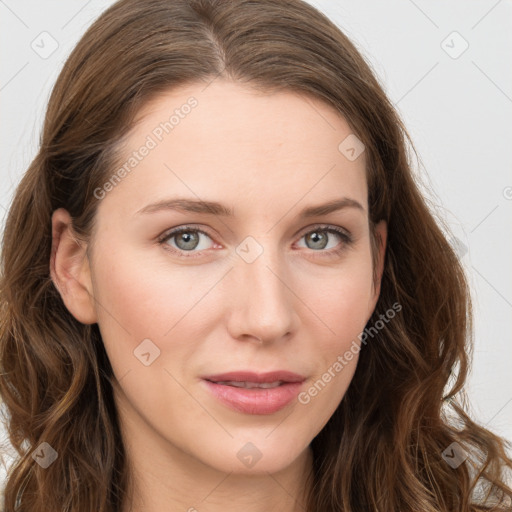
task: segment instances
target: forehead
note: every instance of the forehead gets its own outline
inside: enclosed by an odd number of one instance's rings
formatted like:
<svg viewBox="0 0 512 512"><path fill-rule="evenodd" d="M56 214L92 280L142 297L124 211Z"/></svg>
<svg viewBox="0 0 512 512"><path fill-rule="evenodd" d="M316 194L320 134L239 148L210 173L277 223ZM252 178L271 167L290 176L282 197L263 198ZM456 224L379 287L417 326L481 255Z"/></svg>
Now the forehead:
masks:
<svg viewBox="0 0 512 512"><path fill-rule="evenodd" d="M351 196L366 206L366 177L364 152L355 160L349 160L340 149L340 144L353 134L349 124L333 107L316 98L292 91L265 93L246 86L217 79L210 84L190 84L159 94L141 109L123 148L123 163L133 164L128 174L109 196L122 195L130 204L130 211L142 206L147 199L154 200L173 195L228 201L238 212L245 205L253 204L261 209L298 203L303 196L306 203L312 203L319 199ZM132 156L141 151L144 146L148 148L143 158Z"/></svg>
<svg viewBox="0 0 512 512"><path fill-rule="evenodd" d="M195 83L179 87L160 94L154 97L141 108L136 118L132 138L154 132L156 139L171 133L176 137L187 136L193 142L205 144L212 141L219 145L233 141L245 142L244 146L258 146L262 152L278 148L285 143L290 149L300 144L304 154L309 149L328 150L331 154L333 149L337 149L337 137L351 134L351 129L345 118L330 105L311 95L290 90L275 92L264 92L246 84L239 84L224 80L216 79L211 84Z"/></svg>

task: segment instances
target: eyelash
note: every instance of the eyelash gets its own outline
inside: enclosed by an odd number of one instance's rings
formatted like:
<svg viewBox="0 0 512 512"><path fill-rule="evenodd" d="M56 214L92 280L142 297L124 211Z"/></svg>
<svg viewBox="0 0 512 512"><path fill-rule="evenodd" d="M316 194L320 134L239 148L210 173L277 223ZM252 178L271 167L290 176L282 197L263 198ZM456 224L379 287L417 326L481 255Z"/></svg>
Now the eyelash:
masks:
<svg viewBox="0 0 512 512"><path fill-rule="evenodd" d="M352 236L336 226L328 225L319 225L313 227L311 230L303 234L300 238L302 238L317 231L332 233L339 235L342 241L339 247L325 251L324 250L312 251L322 253L317 256L320 257L335 257L342 253L348 246L352 245L353 241ZM190 258L201 257L201 251L194 251L196 250L186 251L171 247L167 242L172 238L177 236L182 233L187 232L195 232L203 234L212 239L212 237L206 232L198 228L190 226L182 226L164 234L158 238L158 243L164 247L164 249L180 256L178 257ZM196 252L198 254L182 255L188 252L192 253Z"/></svg>

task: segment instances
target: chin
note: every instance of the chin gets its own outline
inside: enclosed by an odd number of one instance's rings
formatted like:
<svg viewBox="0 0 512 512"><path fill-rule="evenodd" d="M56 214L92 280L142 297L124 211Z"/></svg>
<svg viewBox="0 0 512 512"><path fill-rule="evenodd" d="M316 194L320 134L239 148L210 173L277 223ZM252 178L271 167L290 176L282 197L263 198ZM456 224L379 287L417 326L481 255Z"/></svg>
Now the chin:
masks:
<svg viewBox="0 0 512 512"><path fill-rule="evenodd" d="M243 440L236 439L230 439L223 444L222 449L218 449L220 444L212 442L212 446L208 448L208 451L198 455L201 460L208 465L222 472L244 475L264 475L268 473L278 473L296 462L298 458L302 458L309 443L300 443L291 436L286 437L288 442L284 442L283 436L277 436L275 432L269 435L268 430L259 435L243 436ZM301 444L304 444L304 449L300 449ZM274 439L270 438L275 435Z"/></svg>

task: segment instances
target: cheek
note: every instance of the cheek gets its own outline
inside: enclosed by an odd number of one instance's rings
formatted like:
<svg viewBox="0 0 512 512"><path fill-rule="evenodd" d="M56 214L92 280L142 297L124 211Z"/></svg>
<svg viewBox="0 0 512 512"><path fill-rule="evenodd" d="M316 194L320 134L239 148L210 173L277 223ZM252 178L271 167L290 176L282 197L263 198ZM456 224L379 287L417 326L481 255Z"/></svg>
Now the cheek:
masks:
<svg viewBox="0 0 512 512"><path fill-rule="evenodd" d="M116 252L105 245L105 249L97 256L94 268L95 282L95 297L102 306L99 312L100 322L107 325L117 321L119 328L124 328L124 332L147 336L158 333L159 337L167 330L186 312L189 296L198 295L200 291L197 280L192 277L191 272L187 274L180 270L178 266L166 265L164 259L150 260L144 252L131 249L128 245L122 250ZM123 246L120 242L109 246Z"/></svg>
<svg viewBox="0 0 512 512"><path fill-rule="evenodd" d="M223 270L204 269L202 273L192 267L183 267L171 264L163 258L148 260L143 253L126 248L120 251L109 250L105 244L106 249L95 258L94 273L94 292L98 315L98 323L107 353L117 376L121 376L131 369L139 369L140 361L133 356L145 346L159 356L151 366L172 366L171 361L189 358L201 341L207 338L213 316L218 309L219 298L212 289L222 276ZM149 344L143 340L152 340Z"/></svg>
<svg viewBox="0 0 512 512"><path fill-rule="evenodd" d="M360 259L340 269L339 273L330 279L317 280L318 287L310 287L315 293L309 293L311 302L307 302L316 315L311 316L311 332L306 336L315 341L314 350L310 355L317 362L315 377L303 396L303 405L310 404L326 422L338 405L350 384L356 368L361 348L360 335L364 329L371 314L373 296L371 270L371 260L362 255Z"/></svg>
<svg viewBox="0 0 512 512"><path fill-rule="evenodd" d="M330 348L338 348L355 336L363 329L372 312L374 295L372 287L372 267L369 255L362 254L345 265L341 264L338 271L311 279L304 283L302 295L308 297L307 302L318 318L319 322L324 324L324 329L329 328L326 332L333 334L325 338Z"/></svg>
<svg viewBox="0 0 512 512"><path fill-rule="evenodd" d="M146 339L152 340L160 350L160 341L162 335L171 328L179 311L178 300L174 303L169 300L173 290L166 294L164 290L170 290L162 284L162 274L128 251L113 251L105 250L95 258L94 273L94 293L97 307L98 323L105 346L114 370L118 374L124 374L127 370L141 364L134 357L134 350Z"/></svg>

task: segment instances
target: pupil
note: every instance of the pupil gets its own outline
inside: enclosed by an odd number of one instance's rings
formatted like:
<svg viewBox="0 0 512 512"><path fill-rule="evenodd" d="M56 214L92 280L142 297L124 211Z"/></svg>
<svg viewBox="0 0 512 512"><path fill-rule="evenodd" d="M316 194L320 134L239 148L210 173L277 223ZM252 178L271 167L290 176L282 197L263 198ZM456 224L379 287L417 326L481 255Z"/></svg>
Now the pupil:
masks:
<svg viewBox="0 0 512 512"><path fill-rule="evenodd" d="M320 242L321 246L315 248L324 248L326 239L325 235L319 235L319 233L317 232L313 232L310 236L314 243L316 243ZM322 245L322 238L324 243Z"/></svg>
<svg viewBox="0 0 512 512"><path fill-rule="evenodd" d="M188 232L185 232L181 233L176 242L178 246L182 249L191 249L195 248L195 244L197 243L198 234L196 233Z"/></svg>

